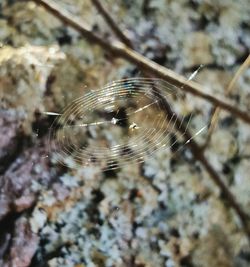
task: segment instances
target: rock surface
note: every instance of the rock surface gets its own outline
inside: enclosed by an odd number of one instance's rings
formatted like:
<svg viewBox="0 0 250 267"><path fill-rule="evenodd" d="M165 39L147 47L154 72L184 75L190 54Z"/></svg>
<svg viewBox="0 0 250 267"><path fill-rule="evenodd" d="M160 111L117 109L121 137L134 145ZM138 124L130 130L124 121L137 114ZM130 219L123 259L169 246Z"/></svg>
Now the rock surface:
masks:
<svg viewBox="0 0 250 267"><path fill-rule="evenodd" d="M141 163L104 171L100 166L71 169L62 166L56 161L52 144L48 142L49 129L54 118L45 112L58 113L74 99L89 90L98 88L113 80L128 77L143 76L135 67L123 60L112 58L98 47L89 44L75 32L32 2L3 0L0 5L0 244L0 265L6 267L69 267L126 266L147 267L151 266L180 267L188 266L201 267L213 266L234 267L248 267L250 252L246 238L237 218L222 198L218 189L211 181L202 167L193 161L188 149L177 155L172 152L184 142L177 133L171 137L172 143L177 140L176 146L166 150L159 150ZM137 50L157 62L189 77L201 64L205 65L195 78L204 86L205 91L223 98L224 90L248 53L250 45L249 22L250 7L247 0L230 1L171 1L159 0L119 1L109 0L104 3L122 29L126 29ZM247 175L249 171L250 135L249 126L221 111L220 120L205 154L247 212L250 207L249 180ZM212 105L188 95L180 101L172 99L174 109L183 116L193 113L190 129L194 135L209 120ZM71 12L73 16L80 16L97 33L113 41L107 25L89 1L63 0L60 5ZM232 103L245 110L249 110L249 69L239 80L230 98ZM103 134L108 141L113 140L118 133L111 131ZM195 138L201 143L205 141L206 131ZM89 132L88 142L94 142L95 132ZM69 165L74 166L73 158L65 158ZM140 120L145 119L142 112Z"/></svg>

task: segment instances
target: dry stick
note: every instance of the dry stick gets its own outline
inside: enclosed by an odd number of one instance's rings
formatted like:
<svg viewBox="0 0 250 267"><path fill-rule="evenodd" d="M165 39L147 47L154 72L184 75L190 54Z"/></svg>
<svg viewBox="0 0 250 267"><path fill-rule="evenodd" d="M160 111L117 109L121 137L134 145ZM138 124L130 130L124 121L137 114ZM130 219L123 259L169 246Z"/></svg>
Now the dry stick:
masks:
<svg viewBox="0 0 250 267"><path fill-rule="evenodd" d="M139 68L167 81L173 83L177 86L183 86L185 83L191 93L202 97L232 113L236 114L245 121L249 123L249 119L245 113L211 96L207 95L204 98L204 93L200 92L195 89L200 86L192 82L192 83L187 84L184 78L165 68L149 60L132 50L126 47L121 43L117 43L112 45L108 44L99 37L93 34L90 29L74 19L74 20L67 14L63 11L59 10L57 6L51 4L46 0L32 0L44 6L49 11L68 25L72 27L82 34L88 41L92 41L108 51L116 55L124 58L136 64ZM165 98L161 96L162 107L170 119L174 115L176 118L176 126L181 133L185 133L186 140L191 140L188 144L194 156L205 168L214 182L221 190L227 200L238 215L250 242L250 230L248 224L249 217L241 208L230 191L207 160L198 144L192 140L192 135L187 131L185 126L179 118L174 114Z"/></svg>
<svg viewBox="0 0 250 267"><path fill-rule="evenodd" d="M187 82L185 78L145 57L121 43L122 42L117 41L110 43L94 34L93 33L90 28L81 21L77 19L72 17L69 13L64 10L61 10L54 2L52 5L51 1L45 0L32 0L41 5L51 13L53 14L63 22L78 31L84 37L89 41L102 47L106 51L118 57L123 58L136 65L140 69L148 72L155 77L160 78L185 91L202 98L208 101L214 105L219 107L233 114L245 122L250 124L250 116L248 113L241 110L217 98L202 91L200 85L192 81Z"/></svg>
<svg viewBox="0 0 250 267"><path fill-rule="evenodd" d="M164 67L148 59L136 52L124 46L120 48L118 55L119 55L138 66L141 69L150 73L155 77L160 78L174 85L180 89L199 97L204 99L216 106L218 106L223 109L238 117L248 124L250 123L250 116L248 113L241 110L206 93L202 91L199 84L192 81L188 81L183 77Z"/></svg>
<svg viewBox="0 0 250 267"><path fill-rule="evenodd" d="M200 161L210 175L210 176L215 183L220 188L224 195L229 201L231 205L239 216L241 218L242 224L246 232L249 239L250 239L250 229L248 229L248 215L243 211L242 211L240 206L237 202L234 197L225 184L220 178L216 171L212 167L205 157L198 144L194 141L188 143L193 155L196 160ZM180 119L172 110L170 105L168 102L160 92L160 91L154 88L154 93L157 93L157 97L160 101L162 105L162 110L164 110L170 120L174 116L176 117L176 121L175 126L176 130L182 133L187 141L192 140L192 136ZM127 44L127 37L123 35L123 34L117 24L113 19L108 13L98 0L92 0L93 4L95 5L116 35L121 41L127 45L133 50L133 45L129 39ZM239 70L235 75L228 87L226 96L229 95L236 81L240 75L247 67L249 63L250 59L250 54ZM220 112L218 106L215 111L215 114ZM154 187L155 190L159 192L159 189Z"/></svg>
<svg viewBox="0 0 250 267"><path fill-rule="evenodd" d="M186 143L190 148L193 155L195 159L201 163L208 173L216 185L220 188L221 192L230 205L235 211L239 217L241 221L244 230L247 236L249 242L250 244L250 233L249 218L248 214L244 212L240 205L236 200L234 196L220 177L217 171L213 168L204 155L203 151L197 143L193 140L192 136L188 130L187 130L186 126L178 116L172 110L168 102L155 87L153 91L157 93L157 98L160 99L161 109L167 114L169 121L174 115L175 126L176 130L177 130L184 135L187 142Z"/></svg>
<svg viewBox="0 0 250 267"><path fill-rule="evenodd" d="M123 33L117 25L117 24L109 14L100 2L99 0L91 0L92 2L103 17L112 30L121 42L125 44L126 45L131 48L133 47L131 42L129 38Z"/></svg>
<svg viewBox="0 0 250 267"><path fill-rule="evenodd" d="M233 78L226 89L226 91L225 95L228 96L229 96L233 89L235 84L241 75L250 65L250 55L248 55L248 56L244 62L235 74ZM209 128L207 137L206 141L202 147L203 151L207 147L211 139L212 134L218 122L220 110L220 107L215 107L212 114L211 119L211 123Z"/></svg>

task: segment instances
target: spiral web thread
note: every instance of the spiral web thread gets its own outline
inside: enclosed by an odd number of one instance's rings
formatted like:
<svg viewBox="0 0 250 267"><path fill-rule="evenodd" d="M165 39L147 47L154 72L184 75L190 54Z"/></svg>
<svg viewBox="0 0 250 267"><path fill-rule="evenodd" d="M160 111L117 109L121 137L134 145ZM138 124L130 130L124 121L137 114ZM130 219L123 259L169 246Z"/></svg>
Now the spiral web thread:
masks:
<svg viewBox="0 0 250 267"><path fill-rule="evenodd" d="M160 105L161 100L160 95L168 100L171 98L177 100L180 96L178 92L178 88L160 79L148 78L130 78L112 82L98 90L92 90L83 96L78 98L65 108L61 115L57 116L50 130L50 143L53 144L53 151L56 155L56 159L64 165L68 165L64 159L71 157L74 163L74 167L97 165L105 169L115 169L129 163L143 162L146 157L151 155L160 149L167 149L175 144L170 142L170 134L175 132L175 126L177 118L175 112L170 119L162 111ZM187 121L183 118L181 124L185 123L186 131L192 118L192 114ZM192 138L199 134L207 127L203 126Z"/></svg>

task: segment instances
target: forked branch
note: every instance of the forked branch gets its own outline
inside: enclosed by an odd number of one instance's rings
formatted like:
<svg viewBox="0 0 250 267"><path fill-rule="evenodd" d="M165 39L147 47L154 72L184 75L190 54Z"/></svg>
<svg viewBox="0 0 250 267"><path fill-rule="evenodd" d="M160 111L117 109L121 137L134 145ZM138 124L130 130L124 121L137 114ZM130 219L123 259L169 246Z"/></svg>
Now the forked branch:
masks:
<svg viewBox="0 0 250 267"><path fill-rule="evenodd" d="M248 113L241 110L209 94L205 93L202 89L200 85L192 81L187 81L186 78L148 59L122 43L118 41L114 41L113 43L109 43L105 40L98 36L94 34L88 26L78 19L75 18L66 11L61 9L58 5L47 0L32 0L35 2L43 6L47 10L61 20L65 24L70 26L80 33L87 40L102 47L106 51L114 55L115 56L123 58L134 64L143 71L149 72L152 75L157 78L160 78L195 96L202 98L206 100L212 104L221 108L229 112L239 118L245 122L250 124L250 116Z"/></svg>
<svg viewBox="0 0 250 267"><path fill-rule="evenodd" d="M89 41L101 46L104 50L109 52L116 56L123 58L135 64L140 69L149 73L155 77L160 78L174 85L183 90L208 101L214 105L228 111L244 121L250 124L250 117L247 113L240 110L235 107L212 96L203 92L199 84L189 81L187 82L185 78L162 66L146 58L127 46L120 42L114 42L109 45L106 41L92 33L88 26L84 25L84 23L73 18L67 12L62 10L56 5L47 0L32 0L43 6L63 22L76 30ZM171 109L169 104L163 96L161 98L162 108L170 119L174 115L176 118L175 128L182 133L187 141L189 140L188 145L190 148L195 159L201 163L208 173L213 181L220 189L225 198L238 215L242 224L249 241L250 243L250 237L249 218L221 178L210 164L205 157L202 149L192 138L192 136L177 116ZM160 92L158 92L158 97L160 96ZM103 16L106 12L102 12Z"/></svg>

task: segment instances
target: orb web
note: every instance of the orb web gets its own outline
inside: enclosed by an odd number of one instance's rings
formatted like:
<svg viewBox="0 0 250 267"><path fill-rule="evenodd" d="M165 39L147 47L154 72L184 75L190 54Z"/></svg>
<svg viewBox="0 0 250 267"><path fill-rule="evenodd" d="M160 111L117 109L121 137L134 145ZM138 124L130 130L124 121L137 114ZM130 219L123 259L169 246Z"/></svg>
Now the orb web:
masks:
<svg viewBox="0 0 250 267"><path fill-rule="evenodd" d="M129 163L143 162L145 158L160 149L165 149L175 144L170 144L171 133L175 132L177 116L174 112L172 116L167 116L161 107L162 96L168 101L172 98L178 101L179 95L176 87L160 79L144 78L132 78L112 82L100 89L90 91L84 95L76 99L65 108L55 120L50 130L50 143L53 144L53 150L56 160L63 164L68 166L67 159L71 159L74 167L82 167L92 165L96 165L100 166L104 169L115 169ZM185 127L187 128L192 116L185 123Z"/></svg>

